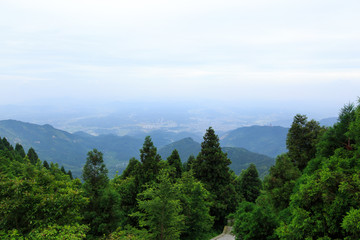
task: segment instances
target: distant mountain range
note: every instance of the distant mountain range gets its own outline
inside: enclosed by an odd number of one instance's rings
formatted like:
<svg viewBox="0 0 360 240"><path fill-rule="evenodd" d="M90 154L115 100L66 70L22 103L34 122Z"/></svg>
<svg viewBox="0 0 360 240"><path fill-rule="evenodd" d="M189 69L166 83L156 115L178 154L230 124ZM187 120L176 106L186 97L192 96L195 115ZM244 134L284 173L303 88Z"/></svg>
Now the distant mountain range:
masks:
<svg viewBox="0 0 360 240"><path fill-rule="evenodd" d="M56 129L49 125L39 125L12 120L0 121L0 137L6 137L11 144L21 143L26 150L32 147L36 150L41 160L56 162L68 169L72 169L74 176L80 176L82 167L86 160L87 152L95 148L103 152L104 156L110 175L114 175L116 171L121 171L126 167L128 160L132 157L137 157L139 154L139 150L142 146L143 140L126 136L104 135L98 136L94 136L81 132L71 134L61 130Z"/></svg>
<svg viewBox="0 0 360 240"><path fill-rule="evenodd" d="M263 177L266 175L269 169L274 163L274 158L269 157L264 155L251 152L243 148L231 147L222 147L222 149L228 156L232 163L230 167L236 174L240 174L242 170L247 168L251 164L249 163L254 163L257 167L260 176ZM180 157L183 162L187 161L187 160L191 154L196 157L201 150L201 144L197 142L190 138L186 138L181 140L160 148L159 153L162 157L164 159L171 155L172 151L176 148L178 150Z"/></svg>
<svg viewBox="0 0 360 240"><path fill-rule="evenodd" d="M233 130L228 132L221 137L221 145L228 147L238 147L247 149L247 150L272 157L275 157L280 154L286 152L286 140L287 134L289 129L287 128L276 126L251 126L249 127L244 127Z"/></svg>
<svg viewBox="0 0 360 240"><path fill-rule="evenodd" d="M39 155L40 159L59 163L67 169L71 169L75 176L80 176L82 167L86 160L87 152L95 148L103 152L106 165L108 167L110 176L112 176L118 171L121 173L126 166L131 157L139 158L139 151L142 147L145 135L145 133L138 133L131 136L119 136L110 134L95 136L82 132L69 133L55 128L50 125L40 125L11 120L4 120L0 122L0 137L6 137L12 144L21 143L27 151L32 146ZM274 158L279 154L286 152L286 136L289 128L273 126L253 126L249 127L243 127L227 132L220 137L221 141L221 146L233 163L231 167L237 174L252 162L256 164L261 175L263 175L274 162ZM186 161L190 155L196 156L200 150L200 143L201 139L198 135L187 132L180 132L162 131L159 130L147 133L152 137L154 143L163 159L167 158L176 147L183 162Z"/></svg>

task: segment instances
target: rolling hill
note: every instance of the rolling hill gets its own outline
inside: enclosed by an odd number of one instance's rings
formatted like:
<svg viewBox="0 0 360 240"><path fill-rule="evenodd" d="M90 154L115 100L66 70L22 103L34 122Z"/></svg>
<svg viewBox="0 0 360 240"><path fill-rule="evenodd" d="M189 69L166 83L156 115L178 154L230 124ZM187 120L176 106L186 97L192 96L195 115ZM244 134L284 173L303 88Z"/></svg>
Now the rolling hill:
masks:
<svg viewBox="0 0 360 240"><path fill-rule="evenodd" d="M66 168L73 171L74 176L80 176L82 167L86 160L87 152L96 148L104 153L104 159L109 171L109 175L113 176L117 171L121 172L126 166L130 158L139 156L139 150L142 146L144 140L126 136L105 135L95 136L80 132L72 134L61 130L56 129L49 125L40 125L11 120L0 121L0 137L6 137L11 144L21 143L26 151L32 146L38 154L40 159L58 163Z"/></svg>
<svg viewBox="0 0 360 240"><path fill-rule="evenodd" d="M221 145L227 147L238 147L247 149L247 150L272 157L275 157L280 154L286 152L286 140L287 134L289 129L287 128L276 126L252 126L248 127L242 127L228 132L221 137Z"/></svg>
<svg viewBox="0 0 360 240"><path fill-rule="evenodd" d="M4 120L0 122L0 137L6 137L11 144L21 143L26 151L31 147L35 149L41 159L58 163L68 169L72 170L74 176L81 176L82 167L86 160L87 152L95 148L104 153L104 159L109 171L110 177L115 175L117 171L121 173L126 167L130 158L134 157L139 159L139 150L142 146L143 142L143 138L131 136L103 135L95 136L82 132L70 133L55 128L48 124L42 125L32 124L14 120ZM231 168L238 174L252 162L256 164L261 175L263 175L274 162L272 158L264 155L274 156L285 150L285 142L287 129L279 127L267 127L253 126L255 127L241 128L228 132L222 139L221 145L232 161ZM179 152L182 161L186 161L190 155L196 156L199 152L201 148L200 144L189 137L176 141L176 139L187 135L184 133L167 133L155 132L155 138L157 143L168 144L163 147L158 148L161 156L166 159L176 147ZM246 150L248 147L250 151Z"/></svg>
<svg viewBox="0 0 360 240"><path fill-rule="evenodd" d="M257 167L260 176L263 177L266 175L269 169L274 163L274 159L270 157L264 155L251 152L243 148L231 147L223 147L222 149L228 156L232 162L230 167L236 174L240 174L242 170L247 168L251 164L249 163L254 163ZM183 162L187 161L190 155L197 156L201 149L201 144L197 142L190 138L186 138L179 141L170 144L159 149L159 153L162 157L164 159L171 155L172 151L176 148L178 150L180 157Z"/></svg>

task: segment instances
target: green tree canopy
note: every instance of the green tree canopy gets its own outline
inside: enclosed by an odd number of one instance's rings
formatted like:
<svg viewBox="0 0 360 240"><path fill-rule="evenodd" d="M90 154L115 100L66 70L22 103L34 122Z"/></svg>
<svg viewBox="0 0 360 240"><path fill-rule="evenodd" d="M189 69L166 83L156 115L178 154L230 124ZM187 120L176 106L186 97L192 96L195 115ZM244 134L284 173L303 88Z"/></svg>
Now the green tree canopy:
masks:
<svg viewBox="0 0 360 240"><path fill-rule="evenodd" d="M26 155L23 147L18 142L15 147L15 151L19 153L22 158L24 158Z"/></svg>
<svg viewBox="0 0 360 240"><path fill-rule="evenodd" d="M181 213L182 209L180 200L179 199L180 191L172 183L169 178L169 174L166 169L162 170L157 178L158 183L153 182L153 184L149 185L147 189L139 195L138 202L141 212L137 212L134 216L138 216L140 219L140 226L149 228L149 239L158 240L173 240L180 239L180 235L183 230L184 224L184 217Z"/></svg>
<svg viewBox="0 0 360 240"><path fill-rule="evenodd" d="M146 136L143 146L143 147L140 151L141 166L140 185L142 185L150 182L156 180L157 175L159 171L159 165L161 158L159 154L157 153L157 149L154 145L152 141L150 136Z"/></svg>
<svg viewBox="0 0 360 240"><path fill-rule="evenodd" d="M286 144L288 149L288 154L290 158L301 171L305 168L307 164L311 159L315 157L316 151L316 146L318 142L320 137L324 130L315 120L308 121L306 116L304 115L297 114L294 118L293 122L287 136Z"/></svg>
<svg viewBox="0 0 360 240"><path fill-rule="evenodd" d="M188 171L190 172L185 172L180 180L177 184L177 186L181 193L180 197L182 208L182 213L185 217L185 227L184 231L181 236L181 239L192 240L197 240L206 239L208 234L211 230L214 221L214 217L210 216L210 208L211 204L210 199L209 192L204 188L202 183L194 178L192 171Z"/></svg>
<svg viewBox="0 0 360 240"><path fill-rule="evenodd" d="M107 187L109 180L107 175L108 171L104 163L103 156L103 154L96 149L92 149L94 150L88 152L87 160L83 168L82 177L84 181L84 189L85 187L87 193L91 195L96 197L99 196L100 192Z"/></svg>
<svg viewBox="0 0 360 240"><path fill-rule="evenodd" d="M301 175L300 171L294 164L286 154L282 154L277 157L275 165L270 168L269 173L264 180L264 188L269 196L272 207L274 207L275 210L280 211L288 207L290 200L290 195L292 194L296 181Z"/></svg>
<svg viewBox="0 0 360 240"><path fill-rule="evenodd" d="M175 178L180 178L183 170L181 161L180 156L177 150L175 148L172 153L167 159L168 165L175 168Z"/></svg>
<svg viewBox="0 0 360 240"><path fill-rule="evenodd" d="M242 171L238 181L240 194L243 196L246 201L251 202L255 202L255 201L260 194L260 190L262 189L262 183L259 177L255 164L251 163L247 169Z"/></svg>
<svg viewBox="0 0 360 240"><path fill-rule="evenodd" d="M35 165L37 163L38 159L39 159L37 154L33 148L31 147L28 151L27 155L31 163Z"/></svg>
<svg viewBox="0 0 360 240"><path fill-rule="evenodd" d="M266 209L259 206L254 203L244 201L240 203L236 213L234 215L234 219L235 221L233 229L237 239L251 240L256 239L262 239L267 240L276 239L274 232L275 227L277 226L276 219L272 213Z"/></svg>
<svg viewBox="0 0 360 240"><path fill-rule="evenodd" d="M109 186L109 180L107 175L108 171L103 160L103 154L95 149L92 151L88 152L87 160L84 166L82 176L84 180L84 184L85 196L89 197L90 203L84 210L84 223L89 224L90 228L90 237L99 236L110 233L115 230L120 222L121 212L118 205L119 197L118 193Z"/></svg>
<svg viewBox="0 0 360 240"><path fill-rule="evenodd" d="M218 136L216 135L214 130L210 127L206 132L204 136L204 140L201 144L201 151L192 165L193 166L194 176L203 183L206 189L212 194L214 203L211 209L211 215L215 217L215 226L218 228L222 228L225 223L225 216L234 211L237 203L236 194L229 169L231 162L225 153L221 149Z"/></svg>

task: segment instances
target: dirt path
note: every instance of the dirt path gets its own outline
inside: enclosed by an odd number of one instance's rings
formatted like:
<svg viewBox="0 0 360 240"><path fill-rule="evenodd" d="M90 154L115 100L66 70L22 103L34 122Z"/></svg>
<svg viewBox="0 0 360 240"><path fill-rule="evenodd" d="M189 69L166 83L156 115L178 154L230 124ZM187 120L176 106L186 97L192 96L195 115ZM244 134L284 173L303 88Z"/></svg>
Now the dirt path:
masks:
<svg viewBox="0 0 360 240"><path fill-rule="evenodd" d="M231 234L232 227L226 226L225 225L223 233L220 235L216 237L211 239L212 240L235 240L235 236Z"/></svg>

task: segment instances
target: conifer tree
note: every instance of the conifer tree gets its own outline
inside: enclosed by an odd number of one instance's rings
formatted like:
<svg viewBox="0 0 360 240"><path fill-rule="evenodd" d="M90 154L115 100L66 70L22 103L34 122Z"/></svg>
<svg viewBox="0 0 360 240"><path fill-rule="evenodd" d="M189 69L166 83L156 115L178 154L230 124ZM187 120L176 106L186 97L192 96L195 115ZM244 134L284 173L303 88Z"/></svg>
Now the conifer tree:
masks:
<svg viewBox="0 0 360 240"><path fill-rule="evenodd" d="M122 178L120 179L127 179L125 178L133 176L135 177L139 175L140 167L141 169L141 164L137 159L133 158L131 158L126 168L122 173L120 177Z"/></svg>
<svg viewBox="0 0 360 240"><path fill-rule="evenodd" d="M140 150L141 168L141 175L139 181L140 185L142 185L150 182L156 180L157 175L159 171L159 163L161 159L160 155L157 153L157 149L154 145L152 141L150 136L147 136L145 139L142 150L141 148Z"/></svg>
<svg viewBox="0 0 360 240"><path fill-rule="evenodd" d="M190 155L187 161L187 163L186 161L183 165L183 171L186 172L191 170L192 168L193 162L194 164L195 159L194 155Z"/></svg>
<svg viewBox="0 0 360 240"><path fill-rule="evenodd" d="M194 178L192 171L184 172L180 180L177 185L180 190L181 194L180 198L183 208L182 212L185 217L185 230L182 235L181 239L191 240L198 239L206 239L206 235L210 232L214 221L214 217L210 216L210 207L211 203L209 199L209 192L204 188L202 183Z"/></svg>
<svg viewBox="0 0 360 240"><path fill-rule="evenodd" d="M73 180L73 178L71 170L68 170L67 175L69 175L70 179Z"/></svg>
<svg viewBox="0 0 360 240"><path fill-rule="evenodd" d="M82 176L84 181L84 186L85 196L89 198L89 204L84 212L84 223L89 224L90 226L90 235L95 236L99 236L110 233L110 232L115 230L119 223L120 213L118 207L118 203L119 196L113 189L109 187L109 179L107 175L108 171L103 160L103 154L96 149L92 151L88 152L87 160L83 168Z"/></svg>
<svg viewBox="0 0 360 240"><path fill-rule="evenodd" d="M262 184L257 171L256 167L252 162L249 167L245 170L244 169L239 177L239 184L240 194L244 197L246 201L251 202L255 202L255 201L260 194L260 191L262 187Z"/></svg>
<svg viewBox="0 0 360 240"><path fill-rule="evenodd" d="M305 168L307 164L311 159L315 157L316 151L316 146L319 141L320 137L324 131L324 128L320 127L319 123L314 120L308 121L306 116L304 115L297 114L294 118L293 122L287 136L286 144L288 149L288 154L290 158L301 171Z"/></svg>
<svg viewBox="0 0 360 240"><path fill-rule="evenodd" d="M184 226L184 217L181 213L182 209L179 197L180 193L177 187L172 184L169 177L169 174L165 168L160 173L157 178L158 183L153 183L149 185L145 191L141 193L138 199L139 208L143 211L132 214L140 217L140 226L147 227L150 233L147 239L158 240L175 240L179 239Z"/></svg>
<svg viewBox="0 0 360 240"><path fill-rule="evenodd" d="M36 164L38 160L38 156L34 149L31 147L28 151L27 155L30 161L30 163L34 164L34 165Z"/></svg>
<svg viewBox="0 0 360 240"><path fill-rule="evenodd" d="M44 159L43 166L44 167L47 169L50 169L50 167L47 161L45 160Z"/></svg>
<svg viewBox="0 0 360 240"><path fill-rule="evenodd" d="M211 210L211 215L215 217L215 227L222 228L225 223L225 216L235 210L237 204L236 199L236 194L234 186L231 181L231 175L229 169L231 162L227 156L221 149L218 136L216 135L214 130L210 127L205 133L204 140L201 144L201 151L194 162L193 165L194 176L203 183L205 187L212 195L215 203Z"/></svg>
<svg viewBox="0 0 360 240"><path fill-rule="evenodd" d="M103 154L96 149L93 149L93 151L88 152L87 156L88 154L87 160L83 168L83 172L82 175L84 182L84 187L87 192L88 193L95 196L95 197L99 196L100 192L107 187L109 180L107 175L108 171L104 163L103 158Z"/></svg>
<svg viewBox="0 0 360 240"><path fill-rule="evenodd" d="M18 142L15 147L15 151L19 153L22 158L24 158L26 155L23 147Z"/></svg>
<svg viewBox="0 0 360 240"><path fill-rule="evenodd" d="M284 154L277 156L275 165L269 169L269 174L265 177L264 182L264 189L267 193L269 197L270 202L273 208L277 211L281 211L289 206L290 199L290 195L292 194L295 183L297 179L301 176L301 172L299 170L289 158L287 154Z"/></svg>
<svg viewBox="0 0 360 240"><path fill-rule="evenodd" d="M180 157L178 152L175 148L172 153L167 159L169 166L171 166L175 168L175 178L180 178L182 173L182 165Z"/></svg>
<svg viewBox="0 0 360 240"><path fill-rule="evenodd" d="M61 169L60 169L63 174L67 174L64 167L65 166L61 166Z"/></svg>

